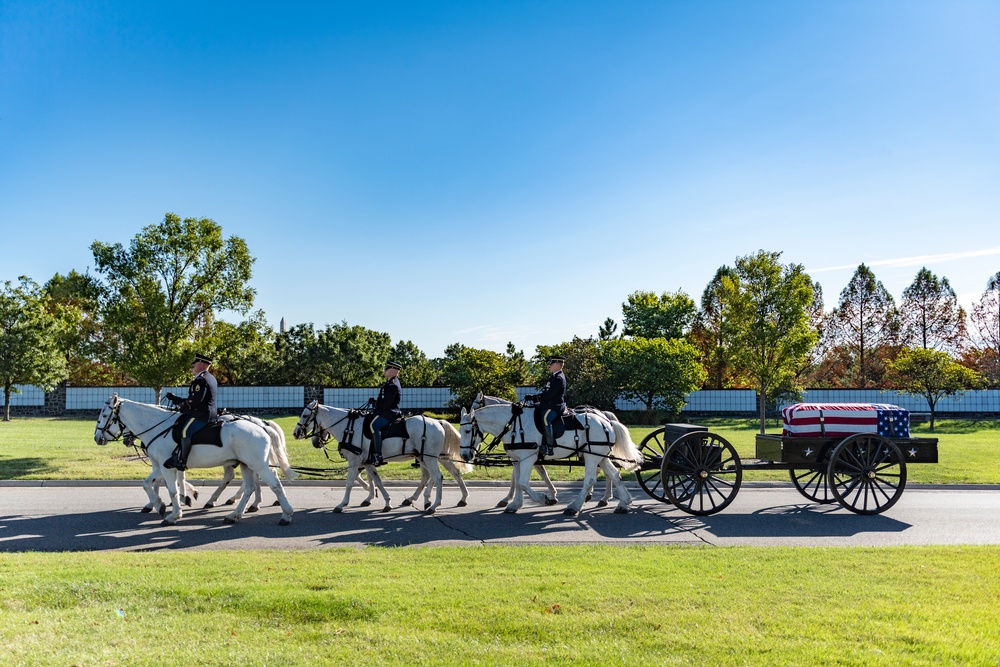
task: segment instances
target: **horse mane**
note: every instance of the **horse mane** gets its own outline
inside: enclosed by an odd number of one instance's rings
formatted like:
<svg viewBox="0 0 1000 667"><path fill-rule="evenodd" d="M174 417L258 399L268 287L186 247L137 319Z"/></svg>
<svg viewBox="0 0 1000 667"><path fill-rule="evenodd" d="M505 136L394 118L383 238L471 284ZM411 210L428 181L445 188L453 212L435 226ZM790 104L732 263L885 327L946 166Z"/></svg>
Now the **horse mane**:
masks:
<svg viewBox="0 0 1000 667"><path fill-rule="evenodd" d="M445 437L444 445L442 453L444 457L452 461L457 469L464 474L474 472L474 466L464 461L461 455L461 434L452 423L442 419L438 419L444 429Z"/></svg>

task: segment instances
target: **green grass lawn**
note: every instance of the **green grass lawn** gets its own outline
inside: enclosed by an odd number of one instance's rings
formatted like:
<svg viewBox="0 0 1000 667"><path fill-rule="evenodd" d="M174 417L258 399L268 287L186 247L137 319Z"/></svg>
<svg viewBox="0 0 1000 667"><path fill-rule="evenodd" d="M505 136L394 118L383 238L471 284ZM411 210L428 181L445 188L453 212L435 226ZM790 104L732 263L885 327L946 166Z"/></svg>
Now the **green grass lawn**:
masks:
<svg viewBox="0 0 1000 667"><path fill-rule="evenodd" d="M471 548L323 550L304 552L188 552L0 555L0 662L5 665L331 665L736 665L797 666L998 665L1000 650L1000 547L917 547L874 549L643 547L490 547Z"/></svg>
<svg viewBox="0 0 1000 667"><path fill-rule="evenodd" d="M116 480L143 479L149 471L145 465L131 457L132 452L119 442L100 447L93 442L94 419L17 418L7 423L0 423L0 479L44 480L91 479ZM913 435L939 437L940 464L913 465L908 468L909 481L935 483L1000 483L1000 421L981 421L942 420L931 433L925 424L914 427ZM750 458L754 456L757 421L746 419L709 419L700 422L733 444L742 457ZM323 468L329 467L342 468L344 464L333 447L330 453L331 461L305 441L295 441L291 436L297 417L277 418L288 436L289 457L295 466ZM418 473L406 463L395 463L382 468L381 473L385 479L415 479ZM478 470L466 478L473 479L509 479L509 468L499 467ZM746 480L788 480L788 474L783 471L746 471ZM552 467L550 472L555 479L582 479L582 467L566 468ZM655 427L636 426L629 428L637 445ZM189 476L195 479L214 479L220 476L219 470L193 470ZM771 421L768 432L781 432Z"/></svg>

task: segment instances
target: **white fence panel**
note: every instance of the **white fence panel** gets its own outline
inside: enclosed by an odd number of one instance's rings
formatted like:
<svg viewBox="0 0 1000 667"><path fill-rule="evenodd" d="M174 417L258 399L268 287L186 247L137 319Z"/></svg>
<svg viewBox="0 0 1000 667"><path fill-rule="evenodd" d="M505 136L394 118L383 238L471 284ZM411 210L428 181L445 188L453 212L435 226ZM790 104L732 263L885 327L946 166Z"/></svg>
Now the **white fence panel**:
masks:
<svg viewBox="0 0 1000 667"><path fill-rule="evenodd" d="M10 406L16 406L39 407L45 405L45 392L39 387L28 385L14 385L14 388L20 390L20 394L12 392L10 398Z"/></svg>
<svg viewBox="0 0 1000 667"><path fill-rule="evenodd" d="M303 408L305 401L305 394L304 387L286 386L223 386L219 388L218 407L235 410L242 409L271 409ZM188 391L176 392L186 397Z"/></svg>

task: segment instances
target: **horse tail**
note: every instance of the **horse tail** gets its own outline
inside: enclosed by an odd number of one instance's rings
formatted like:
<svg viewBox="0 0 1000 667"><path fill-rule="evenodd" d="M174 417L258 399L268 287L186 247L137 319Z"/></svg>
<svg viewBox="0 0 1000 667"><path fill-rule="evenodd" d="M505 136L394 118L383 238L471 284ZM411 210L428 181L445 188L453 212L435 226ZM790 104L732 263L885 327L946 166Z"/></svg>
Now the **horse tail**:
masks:
<svg viewBox="0 0 1000 667"><path fill-rule="evenodd" d="M442 419L439 419L445 434L445 440L442 455L444 459L451 460L460 473L465 474L470 473L474 471L475 466L462 460L461 453L461 436L459 432L452 423Z"/></svg>
<svg viewBox="0 0 1000 667"><path fill-rule="evenodd" d="M611 422L611 424L615 432L615 442L612 448L611 454L624 471L633 472L640 469L644 459L643 455L632 440L629 429L618 421Z"/></svg>
<svg viewBox="0 0 1000 667"><path fill-rule="evenodd" d="M283 429L273 420L264 421L271 440L271 446L269 458L269 462L273 465L279 466L286 480L291 480L295 479L297 475L292 469L287 456L287 451L286 440Z"/></svg>

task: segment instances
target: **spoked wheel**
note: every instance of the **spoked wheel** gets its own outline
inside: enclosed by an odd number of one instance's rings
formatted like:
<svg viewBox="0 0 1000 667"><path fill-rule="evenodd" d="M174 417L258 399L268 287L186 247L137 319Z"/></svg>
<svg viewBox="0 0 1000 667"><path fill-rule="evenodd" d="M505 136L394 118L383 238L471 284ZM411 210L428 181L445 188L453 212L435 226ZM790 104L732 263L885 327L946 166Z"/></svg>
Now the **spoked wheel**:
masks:
<svg viewBox="0 0 1000 667"><path fill-rule="evenodd" d="M742 465L738 454L733 446L721 436L706 432L695 432L686 434L671 444L666 450L661 468L661 477L668 499L681 510L690 514L702 516L716 513L728 506L736 496L742 482Z"/></svg>
<svg viewBox="0 0 1000 667"><path fill-rule="evenodd" d="M877 434L859 434L850 437L838 444L831 454L828 472L830 489L837 501L845 508L857 514L872 515L882 513L896 503L903 492L906 481L906 464L898 447L891 441Z"/></svg>
<svg viewBox="0 0 1000 667"><path fill-rule="evenodd" d="M826 454L816 461L820 468L800 469L793 469L789 470L791 480L797 491L803 496L813 502L821 504L831 504L837 501L829 487L828 480L829 449L827 449Z"/></svg>
<svg viewBox="0 0 1000 667"><path fill-rule="evenodd" d="M640 487L651 497L661 502L669 503L661 478L661 467L664 453L670 443L665 440L665 428L658 428L645 437L639 445L639 449L643 456L643 465L635 474Z"/></svg>

